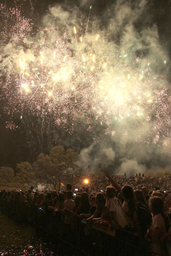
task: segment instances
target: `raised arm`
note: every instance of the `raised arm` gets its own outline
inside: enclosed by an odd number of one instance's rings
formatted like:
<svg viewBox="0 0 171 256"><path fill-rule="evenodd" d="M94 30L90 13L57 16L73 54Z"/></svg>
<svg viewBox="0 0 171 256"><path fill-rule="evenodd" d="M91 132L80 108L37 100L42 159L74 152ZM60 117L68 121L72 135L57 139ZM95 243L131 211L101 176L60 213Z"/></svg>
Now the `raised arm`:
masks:
<svg viewBox="0 0 171 256"><path fill-rule="evenodd" d="M118 184L112 177L108 171L109 170L105 170L104 172L106 176L107 177L108 177L114 187L117 191L121 192L121 188Z"/></svg>

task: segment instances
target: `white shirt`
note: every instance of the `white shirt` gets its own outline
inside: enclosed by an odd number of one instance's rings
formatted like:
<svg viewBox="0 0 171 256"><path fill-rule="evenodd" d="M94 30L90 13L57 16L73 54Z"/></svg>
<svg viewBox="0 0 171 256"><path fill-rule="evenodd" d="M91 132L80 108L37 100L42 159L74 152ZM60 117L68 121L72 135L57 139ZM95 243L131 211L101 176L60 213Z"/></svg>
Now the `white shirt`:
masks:
<svg viewBox="0 0 171 256"><path fill-rule="evenodd" d="M74 211L75 203L76 202L72 199L66 199L64 202L64 209L67 209L71 211Z"/></svg>
<svg viewBox="0 0 171 256"><path fill-rule="evenodd" d="M126 224L126 220L124 216L120 202L116 197L112 197L114 198L107 199L106 202L106 206L108 207L109 211L110 212L114 212L116 216L118 222L123 229L125 227L127 223Z"/></svg>
<svg viewBox="0 0 171 256"><path fill-rule="evenodd" d="M64 209L71 210L69 211L74 211L75 203L76 202L72 199L66 199L64 202ZM71 213L65 213L65 224L72 224L72 219L73 217Z"/></svg>
<svg viewBox="0 0 171 256"><path fill-rule="evenodd" d="M167 231L166 230L166 229L164 220L161 214L160 213L156 215L152 218L152 223L151 228L152 232L155 228L159 228L161 232L161 234ZM160 254L162 253L162 245L160 241L160 240L158 241L152 241L151 245L153 253L154 252Z"/></svg>

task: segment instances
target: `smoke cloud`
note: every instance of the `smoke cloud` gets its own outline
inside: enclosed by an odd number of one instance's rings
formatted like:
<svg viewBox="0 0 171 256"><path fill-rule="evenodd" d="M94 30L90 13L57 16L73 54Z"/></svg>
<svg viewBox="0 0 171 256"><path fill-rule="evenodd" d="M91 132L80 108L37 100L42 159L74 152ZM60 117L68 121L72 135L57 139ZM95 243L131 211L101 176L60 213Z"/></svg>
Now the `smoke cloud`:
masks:
<svg viewBox="0 0 171 256"><path fill-rule="evenodd" d="M119 169L119 170L118 174L121 175L127 174L125 175L130 176L137 174L140 174L138 173L142 174L145 173L146 169L144 165L138 165L138 163L134 160L127 160L123 161Z"/></svg>
<svg viewBox="0 0 171 256"><path fill-rule="evenodd" d="M149 2L145 0L133 1L118 0L109 5L109 1L101 1L99 5L106 8L101 8L98 16L97 1L82 0L76 5L60 5L50 6L47 14L43 17L42 25L36 35L25 34L17 32L7 44L2 47L0 69L14 77L19 77L19 84L14 88L18 88L20 84L24 85L21 89L16 89L16 93L10 101L18 105L18 95L22 95L23 105L27 105L35 115L41 115L44 121L48 115L54 120L55 125L67 128L70 134L74 134L74 124L79 117L85 124L85 130L92 132L92 142L80 152L79 164L82 169L89 171L100 170L104 167L117 164L117 172L121 174L128 173L142 173L146 171L145 165L152 167L155 163L160 166L164 159L169 167L171 127L171 107L170 84L167 80L170 68L170 60L167 50L161 42L158 26L153 21L154 12L150 12ZM94 119L99 122L99 126L103 125L102 134L95 130ZM81 7L88 7L87 11L83 11ZM9 82L9 87L8 95L11 89ZM90 113L94 120L90 120ZM20 40L16 39L19 33ZM67 119L71 120L69 125Z"/></svg>
<svg viewBox="0 0 171 256"><path fill-rule="evenodd" d="M91 172L95 172L103 170L103 168L105 168L110 165L114 161L115 157L115 153L111 147L105 147L105 145L98 145L98 147L96 144L92 145L88 148L86 148L81 151L78 163L79 167L85 171Z"/></svg>

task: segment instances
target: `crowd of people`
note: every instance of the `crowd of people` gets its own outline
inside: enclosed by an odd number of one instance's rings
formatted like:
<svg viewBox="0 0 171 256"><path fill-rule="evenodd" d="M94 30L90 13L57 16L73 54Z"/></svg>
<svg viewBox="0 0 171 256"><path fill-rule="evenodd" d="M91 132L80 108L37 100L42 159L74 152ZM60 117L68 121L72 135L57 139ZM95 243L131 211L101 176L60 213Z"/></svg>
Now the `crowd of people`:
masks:
<svg viewBox="0 0 171 256"><path fill-rule="evenodd" d="M23 217L32 223L44 227L46 232L54 233L62 239L66 240L73 245L77 245L84 236L84 245L95 242L94 230L105 230L106 236L113 233L115 238L120 237L124 244L125 234L129 234L127 241L131 243L129 240L130 234L134 235L135 240L138 239L141 245L144 245L143 251L141 250L140 255L150 255L154 256L165 255L171 255L171 177L164 177L160 178L154 177L146 177L145 175L137 174L131 177L111 175L106 169L103 175L75 175L73 182L66 185L65 190L57 191L39 191L32 188L27 191L20 191L14 190L10 191L2 190L0 193L0 207L11 213L17 218ZM82 182L86 177L89 181L85 186ZM115 243L115 249L119 245ZM139 255L136 253L131 255ZM108 254L110 249L108 248Z"/></svg>

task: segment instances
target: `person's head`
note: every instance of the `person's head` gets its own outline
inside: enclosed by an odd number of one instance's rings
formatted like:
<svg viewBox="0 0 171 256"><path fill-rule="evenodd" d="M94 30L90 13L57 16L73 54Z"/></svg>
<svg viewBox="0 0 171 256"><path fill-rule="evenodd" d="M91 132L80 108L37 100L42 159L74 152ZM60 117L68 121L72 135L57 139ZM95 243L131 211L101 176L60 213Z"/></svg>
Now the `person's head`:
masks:
<svg viewBox="0 0 171 256"><path fill-rule="evenodd" d="M91 205L95 205L96 201L96 198L94 194L91 194L90 197L90 203Z"/></svg>
<svg viewBox="0 0 171 256"><path fill-rule="evenodd" d="M137 189L137 190L134 191L135 198L136 202L139 202L146 203L146 200L142 192L142 191Z"/></svg>
<svg viewBox="0 0 171 256"><path fill-rule="evenodd" d="M89 201L89 196L87 192L82 192L81 197L81 203L82 205L86 205L90 204Z"/></svg>
<svg viewBox="0 0 171 256"><path fill-rule="evenodd" d="M135 200L134 199L134 192L132 186L128 185L124 185L121 190L122 197L123 197L125 201Z"/></svg>
<svg viewBox="0 0 171 256"><path fill-rule="evenodd" d="M152 196L151 198L150 196L149 203L149 208L151 212L155 215L159 214L157 213L162 213L163 211L164 206L164 202L161 197L156 196Z"/></svg>
<svg viewBox="0 0 171 256"><path fill-rule="evenodd" d="M65 197L64 193L60 192L59 191L58 200L60 202L64 202L65 198Z"/></svg>
<svg viewBox="0 0 171 256"><path fill-rule="evenodd" d="M81 199L81 195L76 195L74 200L75 202L76 207L78 207L80 203Z"/></svg>
<svg viewBox="0 0 171 256"><path fill-rule="evenodd" d="M57 192L58 191L54 190L52 192L52 197L55 198L57 197Z"/></svg>
<svg viewBox="0 0 171 256"><path fill-rule="evenodd" d="M71 184L67 184L66 187L67 192L68 190L71 191L72 189L72 185Z"/></svg>
<svg viewBox="0 0 171 256"><path fill-rule="evenodd" d="M106 202L104 194L100 192L98 194L97 192L96 199L96 203L97 205L101 205L101 206L105 205L105 200Z"/></svg>
<svg viewBox="0 0 171 256"><path fill-rule="evenodd" d="M145 198L146 197L148 196L148 190L144 185L142 188L142 192Z"/></svg>
<svg viewBox="0 0 171 256"><path fill-rule="evenodd" d="M110 199L111 198L112 198L116 196L116 189L112 186L107 186L106 189L106 198Z"/></svg>
<svg viewBox="0 0 171 256"><path fill-rule="evenodd" d="M157 191L153 191L151 195L152 197L155 196L159 197L163 200L164 200L164 196L161 192Z"/></svg>

